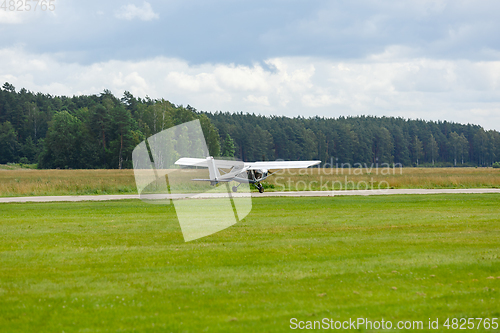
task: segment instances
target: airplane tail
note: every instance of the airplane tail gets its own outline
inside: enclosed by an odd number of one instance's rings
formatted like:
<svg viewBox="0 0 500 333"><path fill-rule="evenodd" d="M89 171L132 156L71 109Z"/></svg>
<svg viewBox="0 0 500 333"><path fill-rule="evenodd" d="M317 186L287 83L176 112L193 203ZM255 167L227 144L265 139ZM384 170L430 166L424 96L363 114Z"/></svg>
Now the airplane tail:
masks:
<svg viewBox="0 0 500 333"><path fill-rule="evenodd" d="M209 176L212 181L218 181L218 180L221 176L218 169L215 164L215 161L213 157L209 156L208 158L207 156L207 161L209 172Z"/></svg>

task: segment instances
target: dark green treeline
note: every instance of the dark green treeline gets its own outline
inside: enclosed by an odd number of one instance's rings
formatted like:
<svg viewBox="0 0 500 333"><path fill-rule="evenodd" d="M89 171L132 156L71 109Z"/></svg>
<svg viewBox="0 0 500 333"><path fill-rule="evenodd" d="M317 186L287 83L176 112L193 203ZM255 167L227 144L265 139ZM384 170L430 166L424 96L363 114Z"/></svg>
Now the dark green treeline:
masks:
<svg viewBox="0 0 500 333"><path fill-rule="evenodd" d="M195 113L191 107L176 106L167 101L136 98L126 91L121 99L116 98L111 92L105 91L99 95L67 97L59 97L39 93L35 94L24 89L17 92L12 85L5 83L0 91L0 163L16 162L29 163L38 163L39 168L132 168L131 154L136 145L146 138L167 128L199 118L210 153L217 157L220 153L219 138L217 131L205 114Z"/></svg>
<svg viewBox="0 0 500 333"><path fill-rule="evenodd" d="M165 100L140 99L125 91L123 98L117 98L109 90L97 95L68 97L29 92L25 88L18 91L8 82L0 88L0 163L18 162L25 163L38 163L39 168L132 168L131 153L135 146L144 139L162 130L190 120L200 119L210 152L214 156L235 156L246 161L269 160L303 160L318 159L328 163L367 163L400 163L405 166L419 165L430 166L489 166L500 160L500 135L498 131L486 131L478 125L465 125L447 122L434 122L399 118L375 117L306 118L268 117L239 113L201 113L190 107L177 106Z"/></svg>
<svg viewBox="0 0 500 333"><path fill-rule="evenodd" d="M304 160L317 159L334 165L338 163L360 164L383 163L399 163L405 166L490 166L495 162L500 161L500 133L494 130L486 131L479 125L465 125L443 121L437 122L389 117L372 117L368 116L329 118L307 118L267 117L250 114L236 113L205 113L219 131L220 138L224 138L228 134L234 140L236 156L246 161L283 159L288 160Z"/></svg>

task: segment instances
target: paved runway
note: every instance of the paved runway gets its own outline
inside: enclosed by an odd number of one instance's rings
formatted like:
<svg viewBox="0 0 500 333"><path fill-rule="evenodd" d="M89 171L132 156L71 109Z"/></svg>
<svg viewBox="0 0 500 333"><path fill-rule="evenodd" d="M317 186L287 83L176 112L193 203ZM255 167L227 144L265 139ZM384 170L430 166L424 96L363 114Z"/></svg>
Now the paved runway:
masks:
<svg viewBox="0 0 500 333"><path fill-rule="evenodd" d="M467 193L471 194L494 193L500 193L500 189L481 188L479 189L398 189L376 190L355 190L333 191L309 191L291 192L237 193L230 193L235 197L246 197L251 196L256 198L261 197L329 197L347 195L360 195L364 196L373 195L400 195L423 194L448 194ZM86 195L84 196L41 196L19 197L6 197L0 198L0 203L19 202L60 202L93 201L122 200L125 199L140 199L138 195ZM195 199L201 199L227 197L228 193L203 193L195 195L187 194L181 194L156 196L152 199L184 199L188 198Z"/></svg>

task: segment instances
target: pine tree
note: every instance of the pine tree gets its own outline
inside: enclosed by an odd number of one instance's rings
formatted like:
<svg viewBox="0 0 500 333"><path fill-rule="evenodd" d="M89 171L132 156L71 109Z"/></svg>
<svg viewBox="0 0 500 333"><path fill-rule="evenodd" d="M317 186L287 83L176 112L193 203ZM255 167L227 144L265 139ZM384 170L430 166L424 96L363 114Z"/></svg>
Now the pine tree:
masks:
<svg viewBox="0 0 500 333"><path fill-rule="evenodd" d="M432 133L430 136L429 143L429 147L432 163L434 166L435 159L438 155L439 148L437 143Z"/></svg>
<svg viewBox="0 0 500 333"><path fill-rule="evenodd" d="M222 146L222 156L225 157L234 157L235 151L235 145L233 140L229 134L230 133L227 133Z"/></svg>
<svg viewBox="0 0 500 333"><path fill-rule="evenodd" d="M418 138L418 136L415 136L412 144L413 146L413 155L416 160L416 164L418 168L419 163L419 159L423 154L423 147L422 143Z"/></svg>

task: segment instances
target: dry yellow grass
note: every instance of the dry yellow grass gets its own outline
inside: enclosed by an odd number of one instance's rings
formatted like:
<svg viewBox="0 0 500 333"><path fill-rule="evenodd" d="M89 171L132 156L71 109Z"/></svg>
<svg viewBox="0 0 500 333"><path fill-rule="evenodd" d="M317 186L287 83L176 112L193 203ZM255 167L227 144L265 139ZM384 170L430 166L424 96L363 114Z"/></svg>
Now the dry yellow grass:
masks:
<svg viewBox="0 0 500 333"><path fill-rule="evenodd" d="M29 196L52 195L73 195L96 194L137 193L134 178L133 170L43 170L19 169L17 170L0 170L0 196Z"/></svg>
<svg viewBox="0 0 500 333"><path fill-rule="evenodd" d="M281 171L268 178L265 183L266 191L295 190L326 190L378 188L417 188L500 188L500 169L486 168L433 168L359 169L330 169L312 168L308 169ZM19 169L15 170L0 170L0 196L70 195L100 194L137 193L133 170L46 170Z"/></svg>
<svg viewBox="0 0 500 333"><path fill-rule="evenodd" d="M486 168L395 168L361 169L335 168L329 169L318 168L314 169L292 170L278 172L267 180L269 186L275 190L329 190L362 189L397 188L500 188L500 169Z"/></svg>

